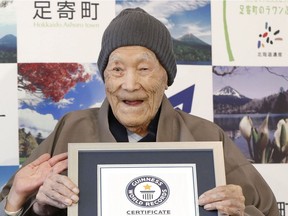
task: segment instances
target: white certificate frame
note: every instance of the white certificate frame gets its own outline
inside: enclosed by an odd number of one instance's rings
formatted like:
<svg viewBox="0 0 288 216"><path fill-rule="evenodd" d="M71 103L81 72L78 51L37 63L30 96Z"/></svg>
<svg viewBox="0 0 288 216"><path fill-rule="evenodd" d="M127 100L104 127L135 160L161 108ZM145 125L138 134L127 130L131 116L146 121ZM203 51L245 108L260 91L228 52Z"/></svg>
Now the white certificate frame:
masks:
<svg viewBox="0 0 288 216"><path fill-rule="evenodd" d="M217 186L226 184L223 150L222 142L215 141L217 142L164 142L142 143L69 143L68 148L68 176L75 184L79 186L80 192L80 199L79 203L68 208L68 216L84 216L86 215L83 209L91 215L99 216L96 209L87 210L86 201L81 202L81 200L85 200L88 196L90 201L91 199L91 193L95 193L95 189L87 189L90 179L91 179L93 185L93 178L97 171L90 171L89 165L97 167L97 164L115 164L115 157L119 164L132 164L139 163L144 164L141 161L142 156L149 160L148 164L156 164L155 160L163 164L170 163L178 163L183 160L183 153L187 163L194 163L193 160L198 157L201 158L201 155L209 155L209 160L198 159L197 165L202 167L207 165L210 168L200 171L203 179L212 179L213 183L209 185L200 185L203 188L199 190L199 184L198 185L198 192L200 193L204 192L203 187L207 190ZM204 210L200 208L201 215L210 216L218 215L218 213ZM96 194L92 196L92 198L97 200L98 194L96 189ZM97 201L94 205L88 204L88 208L95 208ZM206 165L211 158L211 164ZM86 193L86 196L84 191L89 191L89 195ZM96 213L91 214L94 210ZM96 163L92 161L96 159ZM82 168L78 169L80 165ZM106 160L104 162L100 160ZM152 162L150 163L150 158ZM85 182L83 187L84 180ZM84 208L81 205L86 207Z"/></svg>

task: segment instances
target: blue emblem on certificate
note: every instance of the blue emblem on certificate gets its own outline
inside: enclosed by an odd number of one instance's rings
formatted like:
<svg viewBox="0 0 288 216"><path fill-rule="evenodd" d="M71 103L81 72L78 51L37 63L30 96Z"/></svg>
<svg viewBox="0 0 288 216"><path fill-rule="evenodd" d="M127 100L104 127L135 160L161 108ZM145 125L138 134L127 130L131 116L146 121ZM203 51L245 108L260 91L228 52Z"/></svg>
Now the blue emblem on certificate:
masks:
<svg viewBox="0 0 288 216"><path fill-rule="evenodd" d="M168 199L169 195L169 188L166 182L163 180L155 176L151 176L147 175L149 176L142 176L135 178L129 182L129 183L126 188L126 195L129 201L138 206L145 207L154 207L158 206L162 204Z"/></svg>

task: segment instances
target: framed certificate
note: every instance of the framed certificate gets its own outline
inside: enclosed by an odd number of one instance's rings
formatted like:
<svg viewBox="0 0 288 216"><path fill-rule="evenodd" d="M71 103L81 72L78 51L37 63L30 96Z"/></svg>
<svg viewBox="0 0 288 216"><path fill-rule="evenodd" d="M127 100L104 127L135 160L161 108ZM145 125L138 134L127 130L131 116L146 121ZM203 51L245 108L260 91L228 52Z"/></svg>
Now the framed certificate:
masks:
<svg viewBox="0 0 288 216"><path fill-rule="evenodd" d="M150 215L191 216L214 216L218 215L217 211L207 211L198 206L198 198L200 194L216 186L225 184L225 175L222 142L165 142L157 143L72 143L68 145L68 150L69 154L68 159L68 176L79 186L80 192L80 199L78 204L68 208L68 216L83 216L87 215L104 216L131 216Z"/></svg>

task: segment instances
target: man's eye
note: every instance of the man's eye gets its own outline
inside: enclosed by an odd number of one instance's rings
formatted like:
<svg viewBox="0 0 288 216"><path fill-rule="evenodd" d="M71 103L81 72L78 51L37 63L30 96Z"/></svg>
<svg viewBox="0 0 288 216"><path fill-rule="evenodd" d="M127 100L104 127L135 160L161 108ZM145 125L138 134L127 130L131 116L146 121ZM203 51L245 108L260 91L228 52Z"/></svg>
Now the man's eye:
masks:
<svg viewBox="0 0 288 216"><path fill-rule="evenodd" d="M149 69L145 67L144 68L140 68L141 71L145 71Z"/></svg>
<svg viewBox="0 0 288 216"><path fill-rule="evenodd" d="M115 67L114 66L113 71L119 72L123 70L119 67Z"/></svg>

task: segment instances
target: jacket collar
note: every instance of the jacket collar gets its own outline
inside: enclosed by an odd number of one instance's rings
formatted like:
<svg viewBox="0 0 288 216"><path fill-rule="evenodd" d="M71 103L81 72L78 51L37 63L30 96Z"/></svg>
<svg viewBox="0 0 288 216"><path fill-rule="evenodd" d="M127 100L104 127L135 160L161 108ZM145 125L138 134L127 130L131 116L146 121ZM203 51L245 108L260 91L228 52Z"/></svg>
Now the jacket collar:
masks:
<svg viewBox="0 0 288 216"><path fill-rule="evenodd" d="M175 110L166 96L165 94L162 101L162 103L160 117L159 116L158 131L156 141L159 142L168 142L175 141L173 142L186 141L195 141L195 139L192 134L190 130L187 126L187 118L185 117L191 117L191 115L183 112L184 111L179 110ZM190 122L191 125L191 119L189 122Z"/></svg>
<svg viewBox="0 0 288 216"><path fill-rule="evenodd" d="M171 104L166 96L164 95L161 106L160 111L158 124L157 131L156 142L182 141L195 141L195 140L189 129L187 127L185 122L183 118L182 119L183 114L181 115L181 111L176 111ZM109 126L108 116L109 112L109 104L107 99L105 99L100 109L98 119L99 117L99 134L101 142L116 142L116 140L111 132L110 133Z"/></svg>

